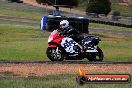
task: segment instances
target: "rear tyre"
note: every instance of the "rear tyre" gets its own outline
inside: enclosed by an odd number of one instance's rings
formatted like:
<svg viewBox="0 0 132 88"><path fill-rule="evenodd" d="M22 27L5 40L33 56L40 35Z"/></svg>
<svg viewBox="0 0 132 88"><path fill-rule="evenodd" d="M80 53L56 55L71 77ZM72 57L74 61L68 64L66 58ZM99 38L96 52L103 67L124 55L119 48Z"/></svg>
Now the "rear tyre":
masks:
<svg viewBox="0 0 132 88"><path fill-rule="evenodd" d="M96 57L95 53L89 53L89 55L87 57L88 60L91 61L96 61Z"/></svg>
<svg viewBox="0 0 132 88"><path fill-rule="evenodd" d="M88 58L86 58L90 61L102 61L104 57L104 55L102 51L99 47L97 47L97 51L99 52L95 53L89 53Z"/></svg>
<svg viewBox="0 0 132 88"><path fill-rule="evenodd" d="M96 56L99 58L97 59L96 57L96 61L102 61L104 59L104 55L102 50L98 47L97 48L98 53L96 53Z"/></svg>
<svg viewBox="0 0 132 88"><path fill-rule="evenodd" d="M47 57L52 61L63 61L64 59L64 54L63 50L59 47L54 48L50 48L48 47L46 51Z"/></svg>

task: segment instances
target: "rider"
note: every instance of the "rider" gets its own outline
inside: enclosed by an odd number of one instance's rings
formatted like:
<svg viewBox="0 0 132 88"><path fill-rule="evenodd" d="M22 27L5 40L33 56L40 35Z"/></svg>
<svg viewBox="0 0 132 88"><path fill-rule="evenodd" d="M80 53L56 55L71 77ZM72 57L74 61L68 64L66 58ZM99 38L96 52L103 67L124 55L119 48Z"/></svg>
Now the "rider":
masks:
<svg viewBox="0 0 132 88"><path fill-rule="evenodd" d="M69 26L69 22L66 20L62 20L60 23L60 25L58 29L60 32L61 30L61 34L65 37L70 37L75 41L79 43L84 37L83 36L80 32L71 26Z"/></svg>

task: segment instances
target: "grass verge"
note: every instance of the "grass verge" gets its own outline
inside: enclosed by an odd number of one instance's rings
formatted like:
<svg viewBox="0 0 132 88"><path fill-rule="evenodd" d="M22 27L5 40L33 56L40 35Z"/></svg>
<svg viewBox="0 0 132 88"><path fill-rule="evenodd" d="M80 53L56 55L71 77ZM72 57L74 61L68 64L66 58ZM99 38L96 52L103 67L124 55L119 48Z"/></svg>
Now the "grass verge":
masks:
<svg viewBox="0 0 132 88"><path fill-rule="evenodd" d="M16 61L33 61L33 60L37 61L48 60L45 52L48 45L47 43L47 39L51 32L41 31L38 26L36 27L37 26L20 25L16 25L0 24L0 60L4 60L11 61L15 60ZM103 51L105 56L105 57L104 61L125 62L132 62L132 58L131 60L132 54L131 55L132 45L132 36L118 35L110 33L109 33L91 32L91 34L97 35L101 37L102 40L99 45Z"/></svg>
<svg viewBox="0 0 132 88"><path fill-rule="evenodd" d="M113 3L111 7L112 9L112 11L119 11L122 17L123 16L130 16L131 18L132 14L132 8L129 6L121 5Z"/></svg>
<svg viewBox="0 0 132 88"><path fill-rule="evenodd" d="M45 51L45 50L47 46L47 38L49 33L48 32L46 33L42 31L40 31L38 27L33 26L21 25L8 25L7 27L7 24L0 24L0 60L18 60L16 61L22 60L26 61L27 60L43 60L43 58L46 58Z"/></svg>
<svg viewBox="0 0 132 88"><path fill-rule="evenodd" d="M63 74L61 75L55 75L43 77L35 77L21 78L9 77L1 78L0 81L0 88L19 88L17 87L22 88L131 88L132 83L128 84L89 84L81 85L77 84L76 79L76 75Z"/></svg>
<svg viewBox="0 0 132 88"><path fill-rule="evenodd" d="M112 33L104 33L98 32L100 33L96 32L92 32L90 33L96 35L100 36L101 40L102 40L99 45L102 49L104 53L105 57L104 61L108 61L121 62L130 62L132 61L131 59L132 55L131 57L131 51L132 47L131 46L132 42L130 41L132 41L132 37L131 36L119 35Z"/></svg>
<svg viewBox="0 0 132 88"><path fill-rule="evenodd" d="M119 11L122 17L123 16L130 16L131 18L132 14L132 8L129 6L121 5L117 3L112 3L111 6L111 12L115 11ZM77 8L83 11L85 11L87 6L87 4L86 0L84 1L80 1L79 6Z"/></svg>
<svg viewBox="0 0 132 88"><path fill-rule="evenodd" d="M46 9L38 7L31 6L26 4L11 3L10 3L6 1L0 1L0 14L5 15L7 15L17 17L21 18L19 17L25 18L36 19L40 20L43 15L46 15Z"/></svg>
<svg viewBox="0 0 132 88"><path fill-rule="evenodd" d="M128 31L132 31L132 28L121 27L115 26L106 25L102 24L91 23L90 22L89 27L98 28L109 30L117 30Z"/></svg>

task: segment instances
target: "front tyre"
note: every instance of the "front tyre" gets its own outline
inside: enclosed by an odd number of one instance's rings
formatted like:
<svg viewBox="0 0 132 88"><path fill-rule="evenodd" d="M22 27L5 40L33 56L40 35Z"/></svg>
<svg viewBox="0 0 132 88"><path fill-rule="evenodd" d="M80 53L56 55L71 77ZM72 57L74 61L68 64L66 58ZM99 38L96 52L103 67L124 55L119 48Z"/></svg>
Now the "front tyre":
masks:
<svg viewBox="0 0 132 88"><path fill-rule="evenodd" d="M54 48L50 48L48 47L46 51L47 57L52 61L63 61L64 59L64 55L63 50L59 47Z"/></svg>

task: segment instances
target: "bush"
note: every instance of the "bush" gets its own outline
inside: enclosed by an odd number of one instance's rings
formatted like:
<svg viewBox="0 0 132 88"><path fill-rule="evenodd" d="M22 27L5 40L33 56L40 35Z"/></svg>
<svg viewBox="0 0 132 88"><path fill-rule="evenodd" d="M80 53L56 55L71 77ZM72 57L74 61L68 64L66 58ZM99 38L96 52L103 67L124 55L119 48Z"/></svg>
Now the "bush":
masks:
<svg viewBox="0 0 132 88"><path fill-rule="evenodd" d="M118 11L113 11L112 15L112 19L113 21L117 21L121 18L118 17L120 16L120 12Z"/></svg>
<svg viewBox="0 0 132 88"><path fill-rule="evenodd" d="M132 1L130 4L130 8L132 11Z"/></svg>
<svg viewBox="0 0 132 88"><path fill-rule="evenodd" d="M43 3L48 3L47 0L35 0L38 1L36 2L40 4Z"/></svg>
<svg viewBox="0 0 132 88"><path fill-rule="evenodd" d="M118 11L113 11L112 15L115 16L120 16L120 12Z"/></svg>
<svg viewBox="0 0 132 88"><path fill-rule="evenodd" d="M108 0L90 0L87 6L86 11L88 13L94 13L99 14L103 14L107 15L111 10L111 2Z"/></svg>

